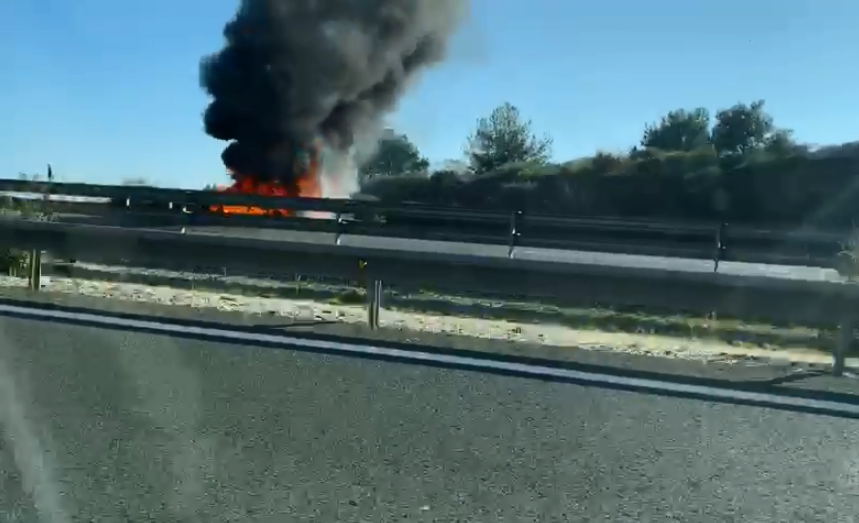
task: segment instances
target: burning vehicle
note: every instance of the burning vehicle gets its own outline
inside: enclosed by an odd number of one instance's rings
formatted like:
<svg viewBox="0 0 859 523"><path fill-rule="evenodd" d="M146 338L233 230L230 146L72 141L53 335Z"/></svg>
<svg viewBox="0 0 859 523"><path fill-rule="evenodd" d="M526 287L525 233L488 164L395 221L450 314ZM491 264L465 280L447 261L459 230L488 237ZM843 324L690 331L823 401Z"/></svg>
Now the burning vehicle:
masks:
<svg viewBox="0 0 859 523"><path fill-rule="evenodd" d="M366 137L391 112L419 73L445 59L449 40L469 7L469 0L367 0L355 3L338 0L240 0L235 16L223 27L224 47L201 61L200 83L210 100L203 117L206 134L227 144L220 158L234 182L224 192L294 197L345 198L359 189L355 156L356 137ZM207 212L292 215L289 209L268 212L259 208L234 206L210 206Z"/></svg>
<svg viewBox="0 0 859 523"><path fill-rule="evenodd" d="M253 176L231 175L234 181L232 185L219 189L220 192L295 198L303 197L308 198L319 198L323 197L322 190L320 164L321 148L320 144L316 143L308 150L297 150L294 159L292 180L294 184L286 185L276 180L269 181L259 180ZM263 215L274 216L292 216L294 212L288 209L266 209L255 207L214 205L209 207L207 211L228 214Z"/></svg>

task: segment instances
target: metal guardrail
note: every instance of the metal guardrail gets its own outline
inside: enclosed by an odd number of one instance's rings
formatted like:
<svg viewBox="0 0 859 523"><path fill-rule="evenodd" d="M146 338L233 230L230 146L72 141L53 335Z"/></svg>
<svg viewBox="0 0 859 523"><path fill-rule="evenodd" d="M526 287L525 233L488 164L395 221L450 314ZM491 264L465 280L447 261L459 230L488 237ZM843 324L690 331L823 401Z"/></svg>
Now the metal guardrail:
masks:
<svg viewBox="0 0 859 523"><path fill-rule="evenodd" d="M54 201L49 204L55 212L90 216L89 223L138 227L153 226L212 226L268 228L313 232L428 239L488 244L507 245L511 252L517 248L549 248L713 260L714 272L725 261L788 265L803 265L842 269L844 244L852 235L852 231L791 230L761 230L722 223L704 224L665 223L605 218L580 218L531 214L521 210L487 211L413 204L392 205L376 202L277 197L145 187L33 182L17 180L0 180L0 192L22 192L108 199L116 205ZM203 210L214 205L244 206L330 213L334 220L324 220L295 217L220 215Z"/></svg>
<svg viewBox="0 0 859 523"><path fill-rule="evenodd" d="M634 268L551 259L521 259L496 251L486 254L468 254L417 241L409 250L374 246L360 247L331 243L329 237L294 241L274 241L225 236L8 219L0 219L0 245L15 246L35 252L49 251L55 257L118 260L133 260L136 265L157 267L159 262L185 260L189 263L204 262L242 270L267 270L346 278L366 283L368 302L368 322L371 328L379 327L382 281L404 287L431 287L438 290L487 292L534 298L570 296L621 306L650 306L706 314L715 310L727 315L801 324L817 328L840 330L833 352L835 375L844 374L847 353L859 311L859 285L838 282L794 280L703 272L676 271L654 268ZM40 257L34 256L34 272Z"/></svg>

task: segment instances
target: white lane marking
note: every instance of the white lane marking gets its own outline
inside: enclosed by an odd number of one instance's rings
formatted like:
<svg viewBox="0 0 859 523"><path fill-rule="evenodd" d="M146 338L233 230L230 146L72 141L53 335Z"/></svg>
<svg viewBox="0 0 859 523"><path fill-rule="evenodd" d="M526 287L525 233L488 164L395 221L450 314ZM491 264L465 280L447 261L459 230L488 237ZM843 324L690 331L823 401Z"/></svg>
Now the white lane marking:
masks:
<svg viewBox="0 0 859 523"><path fill-rule="evenodd" d="M29 316L35 319L44 318L78 321L108 326L144 329L166 334L189 334L245 342L251 341L308 348L346 354L379 356L417 362L441 363L466 368L512 372L537 377L557 378L599 384L638 388L658 392L668 392L698 395L721 399L764 403L776 406L796 407L830 411L847 414L859 415L859 403L854 404L757 392L744 391L650 379L629 377L528 364L508 362L420 351L404 350L365 344L309 339L291 335L256 333L231 330L227 327L221 328L212 328L181 325L155 321L129 319L95 314L59 311L0 304L0 315L4 312Z"/></svg>

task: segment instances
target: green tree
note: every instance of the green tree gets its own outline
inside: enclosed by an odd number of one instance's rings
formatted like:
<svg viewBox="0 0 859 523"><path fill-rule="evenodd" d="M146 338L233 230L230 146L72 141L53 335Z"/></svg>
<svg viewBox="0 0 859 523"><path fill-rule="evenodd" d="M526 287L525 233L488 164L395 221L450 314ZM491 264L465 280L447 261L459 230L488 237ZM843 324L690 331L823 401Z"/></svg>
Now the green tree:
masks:
<svg viewBox="0 0 859 523"><path fill-rule="evenodd" d="M490 172L500 167L514 162L546 164L551 156L553 141L548 137L538 137L533 134L531 121L523 121L518 109L508 102L494 109L489 117L479 119L474 133L469 137L466 151L471 169L478 174Z"/></svg>
<svg viewBox="0 0 859 523"><path fill-rule="evenodd" d="M791 130L779 129L770 134L765 140L764 147L767 152L777 156L786 156L791 154L804 153L808 153L808 148L802 145L797 143L793 137L793 133Z"/></svg>
<svg viewBox="0 0 859 523"><path fill-rule="evenodd" d="M710 114L705 108L697 108L690 111L681 109L670 112L657 123L646 126L641 143L644 148L654 148L667 151L691 151L707 145L710 140Z"/></svg>
<svg viewBox="0 0 859 523"><path fill-rule="evenodd" d="M740 102L729 108L718 111L715 118L716 122L712 131L712 141L716 150L720 154L745 154L752 151L764 149L777 131L772 118L764 109L765 100L759 100L747 105ZM783 144L783 137L778 140Z"/></svg>
<svg viewBox="0 0 859 523"><path fill-rule="evenodd" d="M360 169L361 176L365 181L374 178L399 176L407 174L424 173L429 169L429 161L421 155L416 145L411 142L405 134L398 134L388 128L378 143L378 147L375 153Z"/></svg>
<svg viewBox="0 0 859 523"><path fill-rule="evenodd" d="M437 171L451 172L459 174L464 174L468 172L469 168L468 164L462 160L454 159L448 159L443 161Z"/></svg>

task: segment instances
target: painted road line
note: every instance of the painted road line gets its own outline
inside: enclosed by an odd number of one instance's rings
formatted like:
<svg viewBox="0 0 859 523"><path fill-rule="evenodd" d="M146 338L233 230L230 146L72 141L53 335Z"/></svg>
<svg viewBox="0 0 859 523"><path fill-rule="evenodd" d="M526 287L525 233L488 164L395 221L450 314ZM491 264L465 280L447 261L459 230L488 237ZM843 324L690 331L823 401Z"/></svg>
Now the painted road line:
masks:
<svg viewBox="0 0 859 523"><path fill-rule="evenodd" d="M671 394L767 406L826 412L859 417L859 401L851 403L710 386L607 374L541 365L436 353L417 350L405 350L364 343L311 339L293 335L260 333L232 330L228 327L220 328L173 324L168 321L141 320L103 315L0 304L0 313L33 319L54 320L124 329L142 330L157 334L201 337L243 343L259 343L281 346L285 348L313 350L337 354L391 359L407 362L440 365L474 370L505 373L528 377L568 381L599 386L608 386L655 393Z"/></svg>

